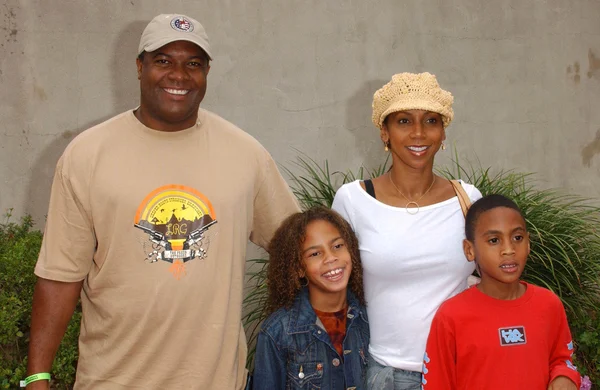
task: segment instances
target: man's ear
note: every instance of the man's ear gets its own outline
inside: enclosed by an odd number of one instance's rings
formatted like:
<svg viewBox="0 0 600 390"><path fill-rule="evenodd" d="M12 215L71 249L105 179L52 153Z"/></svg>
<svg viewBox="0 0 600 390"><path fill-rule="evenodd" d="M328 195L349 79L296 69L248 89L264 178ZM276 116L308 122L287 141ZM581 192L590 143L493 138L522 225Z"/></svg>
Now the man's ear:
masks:
<svg viewBox="0 0 600 390"><path fill-rule="evenodd" d="M467 260L471 262L475 260L475 256L474 245L472 242L467 239L463 239L463 250Z"/></svg>
<svg viewBox="0 0 600 390"><path fill-rule="evenodd" d="M525 236L527 240L527 254L529 257L530 251L530 245L531 247L530 242L531 244L530 239L530 235L528 231Z"/></svg>
<svg viewBox="0 0 600 390"><path fill-rule="evenodd" d="M142 60L141 62L140 58L136 58L137 76L138 80L142 79L141 78L142 69L143 65Z"/></svg>

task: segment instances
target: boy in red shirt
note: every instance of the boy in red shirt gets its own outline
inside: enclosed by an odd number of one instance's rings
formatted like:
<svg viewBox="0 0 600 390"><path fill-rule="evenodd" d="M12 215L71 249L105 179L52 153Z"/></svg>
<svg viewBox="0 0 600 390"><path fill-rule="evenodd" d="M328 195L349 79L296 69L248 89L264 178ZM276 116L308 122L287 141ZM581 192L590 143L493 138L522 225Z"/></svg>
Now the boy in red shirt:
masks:
<svg viewBox="0 0 600 390"><path fill-rule="evenodd" d="M433 319L427 344L423 370L423 390L449 389L454 390L472 389L501 390L579 390L580 376L572 362L573 346L565 312L560 299L549 290L520 281L530 249L529 236L524 218L516 203L501 195L489 195L475 202L467 213L465 224L466 239L463 244L465 255L469 261L475 261L482 282L443 303Z"/></svg>

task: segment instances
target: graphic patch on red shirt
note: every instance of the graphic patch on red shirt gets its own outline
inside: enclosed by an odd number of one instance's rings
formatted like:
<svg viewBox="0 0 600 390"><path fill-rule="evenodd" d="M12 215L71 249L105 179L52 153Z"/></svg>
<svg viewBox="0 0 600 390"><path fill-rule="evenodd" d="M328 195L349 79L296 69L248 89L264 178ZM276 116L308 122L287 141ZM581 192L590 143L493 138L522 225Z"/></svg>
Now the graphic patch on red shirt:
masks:
<svg viewBox="0 0 600 390"><path fill-rule="evenodd" d="M513 327L499 328L500 346L508 346L526 344L526 337L525 328L522 326L517 326Z"/></svg>

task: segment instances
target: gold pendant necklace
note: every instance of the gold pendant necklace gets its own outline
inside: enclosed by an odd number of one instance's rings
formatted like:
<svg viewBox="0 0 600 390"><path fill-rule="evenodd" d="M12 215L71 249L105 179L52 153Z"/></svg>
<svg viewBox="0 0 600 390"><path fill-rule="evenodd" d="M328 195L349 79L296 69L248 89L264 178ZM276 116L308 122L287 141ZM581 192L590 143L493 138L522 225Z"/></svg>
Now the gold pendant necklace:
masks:
<svg viewBox="0 0 600 390"><path fill-rule="evenodd" d="M402 197L409 201L408 202L405 207L407 213L413 215L418 213L420 209L420 207L418 203L417 202L421 199L430 191L434 184L436 179L436 177L434 174L433 179L431 184L428 188L418 199L414 200L409 199L408 197L401 192L394 182L392 178L391 172L389 172L388 176L392 185ZM410 204L411 205L417 206L416 207L412 207L409 209ZM415 213L408 210L413 210L416 209Z"/></svg>

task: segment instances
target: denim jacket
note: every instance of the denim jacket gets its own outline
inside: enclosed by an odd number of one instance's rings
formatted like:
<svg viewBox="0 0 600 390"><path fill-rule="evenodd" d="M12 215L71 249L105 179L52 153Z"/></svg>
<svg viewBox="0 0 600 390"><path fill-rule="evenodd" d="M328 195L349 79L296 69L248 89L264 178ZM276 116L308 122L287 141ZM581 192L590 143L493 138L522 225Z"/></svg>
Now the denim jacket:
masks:
<svg viewBox="0 0 600 390"><path fill-rule="evenodd" d="M369 331L368 321L365 308L361 306L352 293L348 291L348 305L346 325L346 333L343 343L343 359L337 352L321 322L315 313L309 301L308 291L305 287L297 296L291 308L282 308L271 315L263 324L258 337L255 359L254 382L254 390L284 390L307 389L339 390L346 389L365 389L365 378L368 355Z"/></svg>

